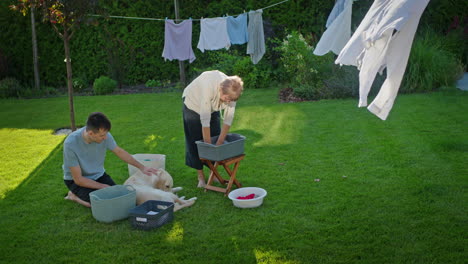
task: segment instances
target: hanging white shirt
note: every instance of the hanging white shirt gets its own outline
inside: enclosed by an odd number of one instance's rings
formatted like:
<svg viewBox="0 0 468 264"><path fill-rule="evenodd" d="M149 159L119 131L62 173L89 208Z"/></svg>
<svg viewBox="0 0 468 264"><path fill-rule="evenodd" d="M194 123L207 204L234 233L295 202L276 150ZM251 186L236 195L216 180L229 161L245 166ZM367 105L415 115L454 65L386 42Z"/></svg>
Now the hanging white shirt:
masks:
<svg viewBox="0 0 468 264"><path fill-rule="evenodd" d="M218 50L224 48L228 49L231 45L227 30L227 17L219 17L217 18L211 18L201 19L201 28L199 40L197 47L199 49L203 52L206 50Z"/></svg>
<svg viewBox="0 0 468 264"><path fill-rule="evenodd" d="M387 77L373 102L368 106L368 110L383 120L387 118L398 92L408 60L415 33L421 16L429 0L375 0L358 28L340 53L335 63L339 64L352 65L357 66L360 71L359 76L359 107L367 106L367 97L377 72L382 71L387 67Z"/></svg>
<svg viewBox="0 0 468 264"><path fill-rule="evenodd" d="M345 0L336 0L335 4L331 12L328 17L326 24L326 28L328 28L332 23L341 13L344 9Z"/></svg>
<svg viewBox="0 0 468 264"><path fill-rule="evenodd" d="M328 18L327 23L327 30L323 33L321 38L313 52L313 54L320 56L324 55L330 51L338 55L343 48L351 37L351 26L352 8L353 0L338 0ZM343 10L340 11L341 5Z"/></svg>

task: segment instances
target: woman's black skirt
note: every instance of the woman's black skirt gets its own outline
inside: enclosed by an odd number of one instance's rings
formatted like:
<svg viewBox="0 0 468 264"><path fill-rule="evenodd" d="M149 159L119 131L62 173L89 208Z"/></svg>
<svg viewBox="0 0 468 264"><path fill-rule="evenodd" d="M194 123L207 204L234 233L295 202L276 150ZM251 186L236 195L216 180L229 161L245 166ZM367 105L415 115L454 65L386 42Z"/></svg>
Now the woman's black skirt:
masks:
<svg viewBox="0 0 468 264"><path fill-rule="evenodd" d="M184 125L186 153L185 157L185 161L186 165L192 168L199 170L203 169L203 164L200 160L196 143L195 142L203 139L202 131L202 127L199 114L187 108L185 104L183 104L183 119ZM211 114L210 127L211 137L215 136L219 136L220 132L220 112L216 111Z"/></svg>

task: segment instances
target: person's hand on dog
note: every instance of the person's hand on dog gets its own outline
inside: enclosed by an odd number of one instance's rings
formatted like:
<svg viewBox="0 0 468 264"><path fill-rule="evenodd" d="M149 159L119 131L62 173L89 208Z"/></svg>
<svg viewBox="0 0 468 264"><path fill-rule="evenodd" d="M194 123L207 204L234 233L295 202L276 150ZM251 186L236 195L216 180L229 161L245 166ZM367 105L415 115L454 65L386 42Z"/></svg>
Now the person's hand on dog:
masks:
<svg viewBox="0 0 468 264"><path fill-rule="evenodd" d="M158 173L158 169L153 168L149 167L147 167L145 166L141 171L148 176L150 176L154 174L157 174Z"/></svg>

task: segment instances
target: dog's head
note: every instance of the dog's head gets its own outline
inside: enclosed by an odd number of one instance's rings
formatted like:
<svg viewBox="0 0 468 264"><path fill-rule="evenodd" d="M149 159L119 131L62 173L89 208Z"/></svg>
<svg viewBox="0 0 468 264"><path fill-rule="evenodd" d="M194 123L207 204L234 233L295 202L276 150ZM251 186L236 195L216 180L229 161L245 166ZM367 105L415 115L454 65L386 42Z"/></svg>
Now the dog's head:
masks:
<svg viewBox="0 0 468 264"><path fill-rule="evenodd" d="M171 175L166 171L162 169L158 169L158 171L156 174L157 178L154 183L154 188L159 189L165 191L171 191L173 186L173 179Z"/></svg>

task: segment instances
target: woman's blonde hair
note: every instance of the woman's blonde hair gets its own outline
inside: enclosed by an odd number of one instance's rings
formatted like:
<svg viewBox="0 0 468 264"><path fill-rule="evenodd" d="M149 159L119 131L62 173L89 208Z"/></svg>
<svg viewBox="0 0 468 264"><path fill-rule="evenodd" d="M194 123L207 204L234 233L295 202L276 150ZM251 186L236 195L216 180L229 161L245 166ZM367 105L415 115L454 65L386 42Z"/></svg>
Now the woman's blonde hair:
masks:
<svg viewBox="0 0 468 264"><path fill-rule="evenodd" d="M238 76L229 76L228 78L223 81L220 85L222 93L228 95L232 101L237 101L241 94L242 94L243 88L243 83L242 79Z"/></svg>

